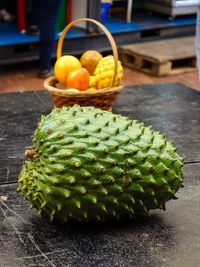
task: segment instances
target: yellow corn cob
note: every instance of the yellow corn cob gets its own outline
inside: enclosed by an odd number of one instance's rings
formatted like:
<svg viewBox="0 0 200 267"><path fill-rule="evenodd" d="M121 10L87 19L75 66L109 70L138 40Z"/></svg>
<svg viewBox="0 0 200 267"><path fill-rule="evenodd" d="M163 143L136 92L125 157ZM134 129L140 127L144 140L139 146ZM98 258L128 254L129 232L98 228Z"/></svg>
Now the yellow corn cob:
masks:
<svg viewBox="0 0 200 267"><path fill-rule="evenodd" d="M89 79L89 88L92 87L96 87L96 77L94 76L90 76Z"/></svg>
<svg viewBox="0 0 200 267"><path fill-rule="evenodd" d="M96 85L97 89L101 89L110 87L111 85L114 69L114 60L113 56L105 56L107 57L103 57L99 62L95 70L94 75L96 78ZM123 76L123 69L120 61L118 61L117 74L115 79L114 86L118 86L121 84Z"/></svg>

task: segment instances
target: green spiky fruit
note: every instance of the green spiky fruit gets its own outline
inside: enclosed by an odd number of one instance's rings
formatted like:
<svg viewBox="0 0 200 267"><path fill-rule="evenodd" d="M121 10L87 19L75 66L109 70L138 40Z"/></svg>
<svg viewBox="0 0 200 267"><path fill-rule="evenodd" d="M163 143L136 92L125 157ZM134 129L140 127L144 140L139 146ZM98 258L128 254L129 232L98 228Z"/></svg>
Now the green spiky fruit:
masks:
<svg viewBox="0 0 200 267"><path fill-rule="evenodd" d="M176 198L175 194L182 185L183 181L183 160L176 152L177 148L162 135L141 123L122 116L90 107L82 108L76 105L72 107L65 107L61 109L54 109L48 116L43 116L34 134L33 149L26 153L29 158L25 163L20 174L18 191L22 192L25 198L38 210L40 215L49 217L50 220L57 219L62 222L69 220L77 220L81 221L96 220L103 221L113 218L122 219L140 214L146 214L151 209L164 208L167 201Z"/></svg>

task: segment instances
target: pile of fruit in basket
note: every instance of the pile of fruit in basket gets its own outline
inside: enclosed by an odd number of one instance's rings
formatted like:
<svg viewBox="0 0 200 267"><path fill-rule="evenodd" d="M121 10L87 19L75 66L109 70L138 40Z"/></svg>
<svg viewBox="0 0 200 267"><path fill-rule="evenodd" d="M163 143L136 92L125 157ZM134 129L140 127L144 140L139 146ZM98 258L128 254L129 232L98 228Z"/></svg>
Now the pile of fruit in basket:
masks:
<svg viewBox="0 0 200 267"><path fill-rule="evenodd" d="M57 88L64 89L69 92L89 91L100 90L98 89L110 88L114 72L114 57L111 55L103 57L98 51L93 50L89 50L84 52L80 58L80 60L72 55L65 55L60 57L56 62L54 67L54 71L56 78L59 81L56 85ZM118 61L117 72L113 86L117 87L117 86L121 85L123 76L123 69L120 61Z"/></svg>

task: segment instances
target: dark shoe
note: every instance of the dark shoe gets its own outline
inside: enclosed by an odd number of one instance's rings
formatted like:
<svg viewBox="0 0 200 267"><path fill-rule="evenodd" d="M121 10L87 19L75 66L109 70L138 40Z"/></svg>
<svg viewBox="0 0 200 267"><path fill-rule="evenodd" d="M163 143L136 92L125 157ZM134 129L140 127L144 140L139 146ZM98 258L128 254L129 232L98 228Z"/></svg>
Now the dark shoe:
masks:
<svg viewBox="0 0 200 267"><path fill-rule="evenodd" d="M40 32L38 27L36 25L32 25L28 27L26 31L27 34L35 35L39 35Z"/></svg>
<svg viewBox="0 0 200 267"><path fill-rule="evenodd" d="M44 70L39 70L38 75L39 78L47 78L53 75L53 70L46 69Z"/></svg>

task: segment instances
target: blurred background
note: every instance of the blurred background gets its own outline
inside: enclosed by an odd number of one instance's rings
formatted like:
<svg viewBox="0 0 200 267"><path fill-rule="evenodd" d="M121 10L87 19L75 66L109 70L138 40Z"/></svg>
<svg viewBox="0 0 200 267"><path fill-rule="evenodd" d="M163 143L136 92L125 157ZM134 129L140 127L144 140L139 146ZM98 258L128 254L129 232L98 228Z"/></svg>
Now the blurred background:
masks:
<svg viewBox="0 0 200 267"><path fill-rule="evenodd" d="M52 51L52 68L56 58L56 50L57 42L61 32L68 23L73 20L80 17L86 17L93 18L100 21L106 26L113 36L118 46L119 57L125 69L124 85L136 85L148 83L173 82L180 82L185 84L192 88L199 90L199 85L196 64L195 39L196 18L199 2L198 0L127 0L100 1L92 0L63 0L59 7L58 15L56 19L54 41L54 47ZM40 38L39 31L30 31L31 18L33 13L32 0L19 0L13 1L1 0L0 7L0 92L8 92L32 90L42 90L44 80L37 76L38 69ZM63 54L69 54L77 56L81 55L85 50L92 49L97 50L105 55L111 53L111 48L106 37L95 25L88 23L82 23L72 28L65 38L63 46ZM51 27L47 30L54 32Z"/></svg>

